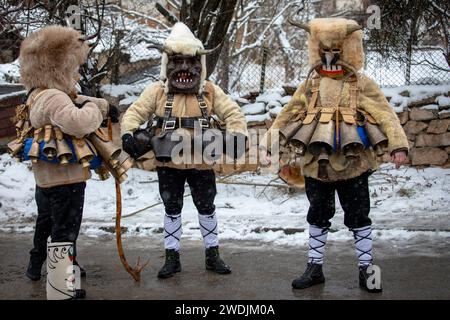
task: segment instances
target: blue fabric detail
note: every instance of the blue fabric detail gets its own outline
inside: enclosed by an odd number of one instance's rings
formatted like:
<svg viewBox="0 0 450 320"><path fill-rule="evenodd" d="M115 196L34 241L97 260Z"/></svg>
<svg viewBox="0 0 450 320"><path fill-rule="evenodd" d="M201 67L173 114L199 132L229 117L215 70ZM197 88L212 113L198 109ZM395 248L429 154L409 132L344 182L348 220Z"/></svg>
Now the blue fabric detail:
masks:
<svg viewBox="0 0 450 320"><path fill-rule="evenodd" d="M362 142L365 148L366 149L370 147L371 145L369 139L365 130L364 126L357 126L357 131ZM336 137L336 131L335 129L334 138L333 152L337 152Z"/></svg>
<svg viewBox="0 0 450 320"><path fill-rule="evenodd" d="M358 126L357 129L359 135L362 142L363 142L364 146L366 149L370 147L371 146L370 141L365 130L364 126Z"/></svg>
<svg viewBox="0 0 450 320"><path fill-rule="evenodd" d="M43 152L43 150L45 143L43 140L40 144L40 151L39 158L37 159L50 163L55 164L59 164L59 161L57 157L50 161L45 155ZM33 142L33 138L27 138L25 141L24 149L23 154L23 159L26 160L30 160L28 154L31 148L32 142ZM102 161L101 157L97 154L90 162L90 169L93 170L97 169L101 165ZM67 143L71 150L73 155L72 159L69 160L69 163L76 163L79 161L76 157L75 151L71 140L66 140Z"/></svg>

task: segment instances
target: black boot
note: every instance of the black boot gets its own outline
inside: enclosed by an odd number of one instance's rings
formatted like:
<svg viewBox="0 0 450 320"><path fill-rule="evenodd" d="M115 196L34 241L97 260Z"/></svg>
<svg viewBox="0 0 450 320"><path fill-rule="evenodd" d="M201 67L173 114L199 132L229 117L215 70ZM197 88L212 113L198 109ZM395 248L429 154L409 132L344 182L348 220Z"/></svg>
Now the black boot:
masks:
<svg viewBox="0 0 450 320"><path fill-rule="evenodd" d="M78 266L78 267L80 271L80 276L82 277L86 277L86 272L84 268L80 265L79 264L76 259L73 264L75 265L73 266Z"/></svg>
<svg viewBox="0 0 450 320"><path fill-rule="evenodd" d="M179 252L174 250L175 249L166 249L165 263L158 273L158 278L167 278L171 277L176 273L181 271L181 265L180 261Z"/></svg>
<svg viewBox="0 0 450 320"><path fill-rule="evenodd" d="M34 256L30 256L30 258L26 273L26 275L29 279L33 281L37 281L40 280L41 276L41 272L42 266L45 260L43 260L39 258Z"/></svg>
<svg viewBox="0 0 450 320"><path fill-rule="evenodd" d="M231 273L231 270L229 266L220 258L219 252L219 248L220 247L216 246L215 247L211 247L206 249L205 252L205 265L207 270L210 270L219 274L227 274Z"/></svg>
<svg viewBox="0 0 450 320"><path fill-rule="evenodd" d="M370 289L367 284L368 280L371 281L369 278L371 275L372 274L367 273L367 268L370 266L367 266L363 267L359 267L359 286L363 289L370 293L378 293L382 292L382 290L381 281L378 288L372 288Z"/></svg>
<svg viewBox="0 0 450 320"><path fill-rule="evenodd" d="M318 264L308 263L307 268L302 276L293 280L292 285L293 289L304 289L312 286L318 284L324 283L325 279L322 270L322 265Z"/></svg>

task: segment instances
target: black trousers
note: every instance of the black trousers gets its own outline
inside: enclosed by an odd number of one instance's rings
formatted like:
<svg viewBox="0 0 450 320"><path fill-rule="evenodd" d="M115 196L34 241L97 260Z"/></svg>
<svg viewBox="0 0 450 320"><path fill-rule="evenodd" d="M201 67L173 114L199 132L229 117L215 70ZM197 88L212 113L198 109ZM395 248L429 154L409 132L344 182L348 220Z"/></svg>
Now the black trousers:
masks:
<svg viewBox="0 0 450 320"><path fill-rule="evenodd" d="M34 246L30 252L31 257L40 261L45 261L47 254L47 239L50 235L53 242L76 242L79 232L82 219L86 182L46 188L36 187L35 198L38 209L38 217L37 217L33 243Z"/></svg>
<svg viewBox="0 0 450 320"><path fill-rule="evenodd" d="M157 171L159 182L159 192L165 207L165 211L167 215L176 215L181 213L183 204L184 187L186 180L190 188L192 198L195 206L200 214L208 215L214 213L215 209L214 200L217 193L215 178L215 172L211 170L183 169L179 169L164 167L157 167Z"/></svg>
<svg viewBox="0 0 450 320"><path fill-rule="evenodd" d="M371 225L371 219L369 218L370 206L370 197L368 183L368 178L372 172L367 172L359 176L351 179L335 182L324 182L307 177L305 179L305 184L306 192L310 205L307 217L308 223L322 228L329 228L331 225L330 219L335 215L335 192L337 192L344 214L344 223L349 229L359 228Z"/></svg>

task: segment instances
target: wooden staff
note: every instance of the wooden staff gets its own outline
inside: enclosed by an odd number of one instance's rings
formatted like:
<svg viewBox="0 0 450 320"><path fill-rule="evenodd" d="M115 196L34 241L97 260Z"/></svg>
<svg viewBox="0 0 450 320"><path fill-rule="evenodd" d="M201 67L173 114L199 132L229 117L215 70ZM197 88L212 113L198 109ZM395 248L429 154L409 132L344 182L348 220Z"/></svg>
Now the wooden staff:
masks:
<svg viewBox="0 0 450 320"><path fill-rule="evenodd" d="M144 265L140 265L140 257L138 257L135 267L131 267L127 261L124 253L121 236L121 225L122 205L122 201L120 184L118 180L119 179L115 179L116 201L116 222L115 224L116 240L118 252L121 262L125 269L133 278L137 282L139 282L141 278L140 274L142 270L149 262L149 259ZM108 133L110 141L112 141L112 125L111 118L108 118Z"/></svg>

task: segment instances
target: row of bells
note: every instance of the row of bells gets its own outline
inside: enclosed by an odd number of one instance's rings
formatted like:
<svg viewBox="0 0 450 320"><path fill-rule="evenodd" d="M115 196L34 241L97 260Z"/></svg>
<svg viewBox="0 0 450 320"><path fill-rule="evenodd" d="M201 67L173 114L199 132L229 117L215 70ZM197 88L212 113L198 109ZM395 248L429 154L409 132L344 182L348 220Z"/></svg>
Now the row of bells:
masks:
<svg viewBox="0 0 450 320"><path fill-rule="evenodd" d="M280 143L282 146L291 145L299 155L303 156L307 151L314 156L322 157L326 157L332 153L335 147L336 131L336 124L334 120L324 123L314 120L309 124L302 125L301 121L289 123L285 128L280 129ZM365 147L358 132L357 125L353 124L348 124L344 121L340 121L338 126L339 128L339 141L340 151L345 156L350 158L358 157L360 153L364 151ZM383 154L387 148L388 140L386 136L377 125L366 122L364 128L371 146L379 156Z"/></svg>
<svg viewBox="0 0 450 320"><path fill-rule="evenodd" d="M95 169L101 180L106 180L109 176L108 171L120 182L126 181L127 176L126 172L132 167L133 163L129 155L118 146L111 141L100 137L96 132L85 138L80 138L71 137L72 143L76 158L83 167L89 167L90 163L97 154L103 159L102 167ZM61 165L68 165L74 156L71 149L59 128L45 125L44 138L45 143L42 152L50 162L57 158ZM35 133L32 145L28 153L29 158L34 162L37 162L40 154L40 132L39 128ZM9 146L10 150L13 155L18 154L20 147L18 142Z"/></svg>

